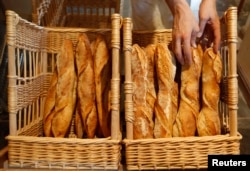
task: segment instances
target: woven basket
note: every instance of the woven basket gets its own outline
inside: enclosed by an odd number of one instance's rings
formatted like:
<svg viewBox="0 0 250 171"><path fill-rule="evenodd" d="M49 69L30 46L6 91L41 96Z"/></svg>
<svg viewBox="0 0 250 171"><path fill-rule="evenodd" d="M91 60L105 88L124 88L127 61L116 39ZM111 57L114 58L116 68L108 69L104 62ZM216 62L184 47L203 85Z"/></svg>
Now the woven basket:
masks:
<svg viewBox="0 0 250 171"><path fill-rule="evenodd" d="M141 46L145 46L151 43L163 42L167 44L171 43L172 37L172 30L139 31L133 31L132 26L131 19L127 18L123 20L123 44L125 60L125 80L124 84L125 102L126 137L123 141L125 145L126 165L128 170L149 170L186 169L191 168L196 169L203 168L207 168L208 154L239 154L241 136L237 130L237 116L238 94L237 74L236 67L237 23L237 9L234 7L230 7L225 13L225 14L221 20L222 28L222 37L223 39L221 49L224 69L223 73L222 90L223 90L219 106L222 125L223 135L200 137L176 137L170 138L148 139L133 140L133 109L132 92L133 86L131 76L131 49L133 44L136 43Z"/></svg>
<svg viewBox="0 0 250 171"><path fill-rule="evenodd" d="M56 22L53 20L59 20L57 12L61 12L62 8L62 6L65 0L32 0L32 22L38 25L45 26L50 25L52 25L48 23L52 23Z"/></svg>
<svg viewBox="0 0 250 171"><path fill-rule="evenodd" d="M119 73L120 36L121 18L119 14L112 14L112 28L106 29L56 28L38 26L23 19L16 13L10 10L6 11L7 27L8 62L9 66L8 79L9 83L8 88L8 105L9 115L10 135L6 137L8 141L8 166L22 168L47 168L70 169L117 169L120 164L121 157L120 153L121 149L120 116L120 71ZM56 58L64 39L71 39L75 48L79 33L86 33L91 41L95 38L97 33L102 33L106 38L109 47L112 52L112 65L111 94L111 137L106 138L84 139L43 137L43 127L42 123L43 111L45 99L54 67Z"/></svg>
<svg viewBox="0 0 250 171"><path fill-rule="evenodd" d="M32 0L32 9L33 7L32 14L32 21L37 24L43 26L63 26L74 27L95 28L109 28L111 24L111 15L114 13L119 13L120 9L120 0Z"/></svg>

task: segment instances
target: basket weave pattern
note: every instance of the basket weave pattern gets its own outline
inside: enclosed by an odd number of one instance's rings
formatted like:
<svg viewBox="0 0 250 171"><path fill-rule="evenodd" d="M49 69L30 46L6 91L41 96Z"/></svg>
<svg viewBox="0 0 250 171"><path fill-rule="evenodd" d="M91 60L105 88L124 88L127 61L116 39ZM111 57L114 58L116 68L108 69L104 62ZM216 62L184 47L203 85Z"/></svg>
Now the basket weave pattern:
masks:
<svg viewBox="0 0 250 171"><path fill-rule="evenodd" d="M141 46L145 46L152 43L154 44L159 42L171 45L172 37L172 31L170 29L150 31L132 30L132 22L130 18L123 19L123 47L125 58L125 80L124 84L125 102L126 138L122 141L125 145L126 161L127 170L147 170L186 169L191 168L195 169L202 168L207 168L207 160L209 154L239 154L241 136L237 130L237 115L238 93L236 58L237 30L237 9L234 7L230 7L225 13L225 14L221 20L222 30L222 40L221 54L223 62L223 79L221 87L222 91L221 98L219 105L219 109L223 133L222 135L198 137L181 137L165 138L149 139L133 140L133 122L134 118L133 113L133 104L132 97L133 83L131 79L131 46L136 43Z"/></svg>
<svg viewBox="0 0 250 171"><path fill-rule="evenodd" d="M8 140L8 161L9 167L28 168L48 168L71 169L116 169L119 167L121 158L121 142L119 117L120 113L120 77L119 73L120 25L120 14L113 14L111 19L112 21L112 27L104 29L70 28L59 28L43 27L27 21L21 18L14 11L6 11L7 23L7 36L9 70L8 76L9 81L8 92L8 106L10 121L10 135L5 138ZM45 98L50 84L50 80L55 67L57 53L59 53L64 39L71 39L75 48L79 33L86 33L91 41L95 39L97 33L102 33L105 37L108 43L108 47L112 52L112 70L111 89L111 113L112 117L111 130L111 137L105 138L84 139L70 138L55 138L43 136L43 114Z"/></svg>
<svg viewBox="0 0 250 171"><path fill-rule="evenodd" d="M33 10L32 21L38 25L47 26L62 26L73 27L96 28L109 28L111 25L111 15L114 13L119 13L120 9L120 0L83 0L85 1L79 0L33 0Z"/></svg>
<svg viewBox="0 0 250 171"><path fill-rule="evenodd" d="M19 136L17 137L11 136L8 137L9 156L11 156L9 162L9 166L13 167L30 168L46 168L69 169L117 169L119 164L120 152L121 148L118 144L119 142L118 140L104 139L94 139L88 140L65 138L59 139L47 137L37 137Z"/></svg>
<svg viewBox="0 0 250 171"><path fill-rule="evenodd" d="M235 136L231 136L227 135L223 135L202 137L194 137L184 138L180 137L170 138L152 139L142 140L124 140L126 151L126 163L128 170L143 170L176 169L181 169L194 168L198 169L203 168L207 168L207 164L208 154L239 154L239 140L241 139L241 135Z"/></svg>

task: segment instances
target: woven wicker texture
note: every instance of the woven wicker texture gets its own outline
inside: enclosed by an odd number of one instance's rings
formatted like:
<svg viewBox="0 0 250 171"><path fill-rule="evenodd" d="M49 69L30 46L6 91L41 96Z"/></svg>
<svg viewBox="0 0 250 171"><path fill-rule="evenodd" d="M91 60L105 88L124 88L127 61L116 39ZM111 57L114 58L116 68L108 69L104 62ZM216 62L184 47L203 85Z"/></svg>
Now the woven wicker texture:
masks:
<svg viewBox="0 0 250 171"><path fill-rule="evenodd" d="M9 65L8 79L9 83L8 90L8 106L9 114L10 134L7 138L9 151L8 161L9 167L46 168L77 169L117 169L120 164L121 157L120 153L121 149L120 116L120 76L119 72L120 30L121 18L119 14L113 14L111 19L112 21L112 27L108 29L55 28L42 27L27 21L19 17L19 15L12 11L6 11L7 21L7 38ZM55 65L56 57L64 39L71 39L75 48L79 33L86 33L90 40L94 40L97 33L102 33L108 42L108 46L112 52L112 70L111 89L111 113L112 117L111 130L111 137L105 138L86 139L66 138L53 138L43 137L43 131L42 118L45 99Z"/></svg>
<svg viewBox="0 0 250 171"><path fill-rule="evenodd" d="M64 138L59 140L55 138L43 137L44 138L37 137L17 136L19 137L8 136L8 148L9 148L8 152L11 157L9 161L9 166L13 167L30 168L47 168L70 169L117 169L119 164L120 152L121 148L118 144L119 142L118 140L104 139L90 139L86 141L79 139Z"/></svg>
<svg viewBox="0 0 250 171"><path fill-rule="evenodd" d="M196 169L207 168L207 160L208 154L239 154L239 140L242 138L241 135L235 136L231 136L227 135L212 136L202 137L198 137L180 138L182 137L172 138L153 139L145 140L124 140L126 151L126 165L128 170L157 170L164 169L162 170L171 169L187 169L191 168Z"/></svg>
<svg viewBox="0 0 250 171"><path fill-rule="evenodd" d="M221 20L222 30L222 39L221 54L223 62L223 74L221 99L219 105L220 114L223 133L222 135L202 137L175 137L171 138L149 139L133 140L133 123L134 119L133 112L133 103L132 98L133 94L133 83L131 77L131 46L135 43L145 47L147 44L154 43L163 42L167 44L171 44L171 30L139 31L133 31L131 19L127 18L123 20L123 44L125 60L125 80L124 85L125 101L126 137L123 141L125 145L126 161L127 170L164 170L168 169L207 168L207 158L208 154L239 154L240 141L242 137L237 131L238 90L236 64L237 26L237 9L234 7L230 7L225 13L225 14Z"/></svg>
<svg viewBox="0 0 250 171"><path fill-rule="evenodd" d="M120 9L120 0L83 0L85 1L79 0L33 0L33 8L32 21L38 25L47 26L54 26L73 27L96 28L110 28L111 24L111 15L114 13L119 13Z"/></svg>

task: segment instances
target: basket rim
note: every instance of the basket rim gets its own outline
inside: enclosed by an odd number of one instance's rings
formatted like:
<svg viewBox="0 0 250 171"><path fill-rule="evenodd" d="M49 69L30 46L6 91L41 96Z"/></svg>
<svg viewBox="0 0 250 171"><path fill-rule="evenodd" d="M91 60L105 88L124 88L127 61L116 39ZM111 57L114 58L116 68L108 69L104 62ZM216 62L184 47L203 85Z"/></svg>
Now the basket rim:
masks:
<svg viewBox="0 0 250 171"><path fill-rule="evenodd" d="M207 136L196 136L182 137L178 137L160 138L142 139L126 139L128 138L123 139L122 143L125 144L147 143L160 143L169 142L173 143L188 142L188 143L195 142L203 142L216 141L231 140L240 140L242 139L242 135L238 132L236 136L230 136L230 134L219 135Z"/></svg>
<svg viewBox="0 0 250 171"><path fill-rule="evenodd" d="M168 28L170 29L163 29L149 30L133 30L132 28L132 33L140 34L151 33L163 33L167 32L172 33L172 29Z"/></svg>
<svg viewBox="0 0 250 171"><path fill-rule="evenodd" d="M13 135L9 135L5 137L6 140L11 141L22 141L40 143L72 143L87 144L91 144L95 143L100 144L108 142L109 143L115 144L119 144L123 141L120 139L111 139L111 137L103 138L96 138L92 139L86 138L67 138L49 137L40 137L32 136L16 135L18 136Z"/></svg>

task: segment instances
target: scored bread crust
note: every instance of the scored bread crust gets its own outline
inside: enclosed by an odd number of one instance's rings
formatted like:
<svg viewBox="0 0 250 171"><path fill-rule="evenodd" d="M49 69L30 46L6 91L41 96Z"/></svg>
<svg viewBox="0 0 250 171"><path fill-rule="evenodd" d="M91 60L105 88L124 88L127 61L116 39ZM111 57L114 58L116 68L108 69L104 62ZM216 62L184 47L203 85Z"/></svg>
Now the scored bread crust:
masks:
<svg viewBox="0 0 250 171"><path fill-rule="evenodd" d="M217 135L221 133L220 120L219 115L218 106L220 95L220 86L222 71L222 63L221 58L219 52L216 54L214 53L212 48L207 48L204 54L202 70L202 107L198 117L197 123L198 135L201 136Z"/></svg>
<svg viewBox="0 0 250 171"><path fill-rule="evenodd" d="M176 72L176 68L175 59L171 54L166 44L162 43L158 43L156 47L155 57L156 69L157 76L158 88L157 98L155 104L155 119L154 134L155 138L161 138L172 137L173 117L173 112L172 91L174 84L174 80Z"/></svg>
<svg viewBox="0 0 250 171"><path fill-rule="evenodd" d="M175 81L172 89L172 94L171 98L172 104L172 119L173 125L174 125L176 118L178 110L179 104L179 87L178 82Z"/></svg>
<svg viewBox="0 0 250 171"><path fill-rule="evenodd" d="M153 121L152 116L150 112L147 107L146 97L147 93L147 71L148 73L147 66L147 59L145 53L141 47L137 44L132 45L131 61L132 65L131 66L132 73L133 89L133 94L134 112L133 133L134 139L153 138Z"/></svg>
<svg viewBox="0 0 250 171"><path fill-rule="evenodd" d="M56 94L57 81L58 81L57 69L55 68L54 72L53 73L52 77L50 81L50 85L45 99L44 109L43 122L44 135L47 137L52 137L53 135L51 128L52 126L52 120L54 116L55 112Z"/></svg>
<svg viewBox="0 0 250 171"><path fill-rule="evenodd" d="M94 69L96 93L97 113L98 113L99 127L98 125L99 136L107 137L111 136L111 112L109 103L110 103L109 97L109 93L111 88L112 64L111 58L109 52L108 46L106 41L104 35L100 34L98 34L94 42L92 42L91 46L94 62Z"/></svg>
<svg viewBox="0 0 250 171"><path fill-rule="evenodd" d="M150 113L150 118L153 118L154 108L155 103L156 99L156 90L157 84L156 86L157 80L156 79L155 62L155 53L156 45L154 44L149 44L144 48L142 49L146 52L145 53L147 60L146 59L148 71L147 73L146 86L147 86L146 97L147 107Z"/></svg>
<svg viewBox="0 0 250 171"><path fill-rule="evenodd" d="M58 55L57 62L57 67L58 81L56 87L56 93L55 112L54 116L52 120L52 131L54 136L57 137L65 137L68 130L70 126L75 107L76 99L76 77L74 61L73 45L71 41L69 40L64 40L61 51L60 55Z"/></svg>
<svg viewBox="0 0 250 171"><path fill-rule="evenodd" d="M75 118L74 124L75 122L74 127L75 133L78 139L79 138L83 138L84 134L84 129L82 121L82 118L80 113L79 108L76 107L75 113L75 117L74 120Z"/></svg>
<svg viewBox="0 0 250 171"><path fill-rule="evenodd" d="M192 48L192 64L190 65L186 64L182 65L181 72L181 77L180 98L180 102L175 122L173 126L173 136L178 136L182 137L191 136L195 136L197 130L196 127L196 121L199 113L200 107L200 99L199 95L200 95L199 91L200 85L200 80L202 63L203 51L200 45L198 45L197 48Z"/></svg>
<svg viewBox="0 0 250 171"><path fill-rule="evenodd" d="M96 96L95 91L94 68L93 58L88 37L86 34L83 33L79 35L79 36L76 48L76 58L77 78L78 76L77 85L77 109L81 116L83 126L83 130L85 131L87 138L94 138L97 126L97 122L98 122L96 106L95 100Z"/></svg>

